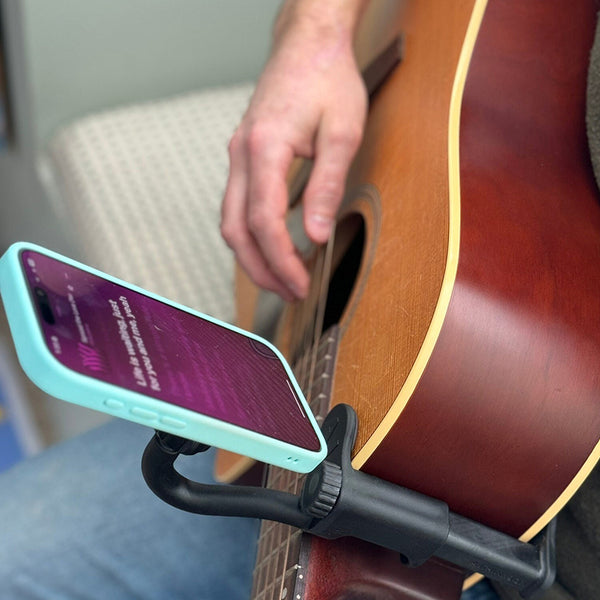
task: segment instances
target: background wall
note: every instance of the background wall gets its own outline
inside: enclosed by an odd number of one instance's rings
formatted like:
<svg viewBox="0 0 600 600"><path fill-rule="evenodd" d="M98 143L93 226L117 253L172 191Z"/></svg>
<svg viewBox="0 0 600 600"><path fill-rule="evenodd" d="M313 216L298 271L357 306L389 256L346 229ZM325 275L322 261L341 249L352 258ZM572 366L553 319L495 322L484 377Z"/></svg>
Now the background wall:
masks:
<svg viewBox="0 0 600 600"><path fill-rule="evenodd" d="M270 44L270 31L280 0L40 0L1 0L15 138L11 147L0 154L0 250L17 239L34 240L75 256L77 252L53 211L51 201L44 188L38 159L45 142L59 127L81 116L111 107L165 97L210 86L255 79L264 61Z"/></svg>
<svg viewBox="0 0 600 600"><path fill-rule="evenodd" d="M32 105L37 118L37 134L42 141L59 125L87 112L121 104L158 98L203 87L252 79L258 74L268 51L272 23L280 0L84 0L21 0L26 51L29 57Z"/></svg>

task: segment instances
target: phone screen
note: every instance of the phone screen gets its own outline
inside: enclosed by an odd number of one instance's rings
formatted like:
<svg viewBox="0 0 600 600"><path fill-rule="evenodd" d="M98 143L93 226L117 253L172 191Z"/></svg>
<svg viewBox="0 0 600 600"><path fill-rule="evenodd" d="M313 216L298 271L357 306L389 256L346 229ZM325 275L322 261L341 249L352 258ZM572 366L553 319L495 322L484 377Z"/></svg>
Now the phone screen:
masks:
<svg viewBox="0 0 600 600"><path fill-rule="evenodd" d="M259 341L96 275L35 251L25 250L21 253L22 264L47 347L60 363L77 372L265 435L310 450L319 451L319 441L282 363L272 349Z"/></svg>

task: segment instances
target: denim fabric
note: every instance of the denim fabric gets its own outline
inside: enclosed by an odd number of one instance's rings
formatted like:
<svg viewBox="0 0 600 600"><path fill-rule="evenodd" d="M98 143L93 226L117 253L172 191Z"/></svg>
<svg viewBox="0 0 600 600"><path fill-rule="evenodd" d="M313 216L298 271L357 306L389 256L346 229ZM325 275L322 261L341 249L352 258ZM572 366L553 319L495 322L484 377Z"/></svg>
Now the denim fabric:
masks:
<svg viewBox="0 0 600 600"><path fill-rule="evenodd" d="M249 598L258 522L250 519L206 517L184 513L165 504L148 489L141 475L140 461L143 450L153 431L124 421L114 421L89 433L54 447L0 475L0 598L8 600L52 599L61 600L114 600L245 599ZM208 453L178 459L177 467L189 477L201 481L211 481L213 456Z"/></svg>

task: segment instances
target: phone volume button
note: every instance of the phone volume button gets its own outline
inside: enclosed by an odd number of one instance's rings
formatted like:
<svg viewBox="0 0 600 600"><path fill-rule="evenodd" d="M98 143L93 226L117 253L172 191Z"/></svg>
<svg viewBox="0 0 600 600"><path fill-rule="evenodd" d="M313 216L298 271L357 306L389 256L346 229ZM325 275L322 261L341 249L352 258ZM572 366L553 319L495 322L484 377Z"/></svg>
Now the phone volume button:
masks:
<svg viewBox="0 0 600 600"><path fill-rule="evenodd" d="M158 418L158 413L144 408L138 407L134 407L129 411L132 415L145 420L153 420Z"/></svg>
<svg viewBox="0 0 600 600"><path fill-rule="evenodd" d="M183 429L187 426L186 422L172 417L165 416L160 419L160 423L175 428L179 429Z"/></svg>
<svg viewBox="0 0 600 600"><path fill-rule="evenodd" d="M104 400L104 405L108 408L113 410L117 410L121 409L125 407L125 403L123 401L112 398L106 398L108 399Z"/></svg>

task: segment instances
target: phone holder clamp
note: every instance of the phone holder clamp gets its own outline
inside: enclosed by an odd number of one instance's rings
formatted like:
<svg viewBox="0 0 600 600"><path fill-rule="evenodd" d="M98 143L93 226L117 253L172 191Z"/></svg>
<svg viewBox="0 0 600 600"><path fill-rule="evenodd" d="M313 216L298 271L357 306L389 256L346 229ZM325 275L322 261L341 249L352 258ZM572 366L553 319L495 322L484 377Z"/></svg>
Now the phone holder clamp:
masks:
<svg viewBox="0 0 600 600"><path fill-rule="evenodd" d="M328 445L328 458L306 477L300 496L285 492L258 487L232 485L204 484L188 480L175 470L174 463L179 454L192 454L208 449L203 445L158 431L146 447L142 461L142 471L148 486L163 500L180 509L199 514L252 517L282 522L327 539L349 536L359 538L398 552L405 564L416 568L434 556L519 589L524 598L531 597L551 586L555 576L555 525L552 521L533 543L525 543L452 512L445 503L354 469L351 464L351 453L357 433L357 417L352 408L346 405L336 405L321 426Z"/></svg>

